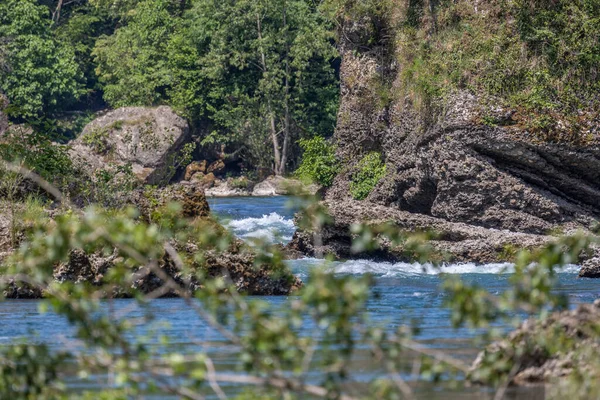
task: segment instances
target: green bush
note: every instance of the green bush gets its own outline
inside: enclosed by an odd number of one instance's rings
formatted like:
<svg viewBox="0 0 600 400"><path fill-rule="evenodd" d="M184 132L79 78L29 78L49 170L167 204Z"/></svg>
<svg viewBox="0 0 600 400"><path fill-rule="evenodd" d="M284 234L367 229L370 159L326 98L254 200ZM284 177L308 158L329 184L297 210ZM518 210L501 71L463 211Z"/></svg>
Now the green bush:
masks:
<svg viewBox="0 0 600 400"><path fill-rule="evenodd" d="M233 178L229 181L231 186L232 187L237 189L246 190L250 189L252 185L252 183L248 178L244 176L239 176L241 177Z"/></svg>
<svg viewBox="0 0 600 400"><path fill-rule="evenodd" d="M362 200L366 198L385 174L386 172L386 166L381 159L380 153L374 152L370 152L358 163L357 171L353 176L352 181L350 184L350 192L353 198L357 200Z"/></svg>
<svg viewBox="0 0 600 400"><path fill-rule="evenodd" d="M11 126L4 134L0 140L0 159L12 163L23 163L24 166L40 175L47 180L61 187L73 175L73 168L71 160L68 154L67 147L53 143L49 138L48 134L38 132L22 126Z"/></svg>
<svg viewBox="0 0 600 400"><path fill-rule="evenodd" d="M339 165L335 155L335 148L330 144L321 136L316 136L310 139L303 139L299 140L299 144L303 151L302 161L295 174L301 180L306 183L310 183L314 182L326 187L331 186L338 170Z"/></svg>
<svg viewBox="0 0 600 400"><path fill-rule="evenodd" d="M93 130L82 137L82 142L86 145L92 148L97 154L106 155L111 150L111 146L109 142L109 132L105 129L99 128Z"/></svg>

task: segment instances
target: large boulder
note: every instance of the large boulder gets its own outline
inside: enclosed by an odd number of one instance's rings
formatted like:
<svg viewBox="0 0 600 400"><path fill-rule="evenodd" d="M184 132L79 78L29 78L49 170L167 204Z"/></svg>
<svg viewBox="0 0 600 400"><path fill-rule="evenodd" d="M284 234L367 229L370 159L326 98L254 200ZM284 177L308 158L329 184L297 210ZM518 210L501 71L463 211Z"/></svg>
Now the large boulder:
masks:
<svg viewBox="0 0 600 400"><path fill-rule="evenodd" d="M131 165L134 174L142 181L149 184L163 184L168 182L176 172L180 150L190 139L190 129L186 120L178 116L170 107L163 106L155 108L139 107L126 107L117 109L97 118L86 126L80 136L72 142L70 152L75 164L92 175L95 171L105 168L108 164L119 165Z"/></svg>

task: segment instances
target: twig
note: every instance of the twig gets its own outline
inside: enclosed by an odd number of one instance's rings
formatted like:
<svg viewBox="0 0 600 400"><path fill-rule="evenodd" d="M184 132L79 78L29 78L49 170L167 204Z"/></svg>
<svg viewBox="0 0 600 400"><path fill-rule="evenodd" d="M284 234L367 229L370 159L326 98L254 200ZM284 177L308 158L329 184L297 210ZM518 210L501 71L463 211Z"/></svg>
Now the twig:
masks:
<svg viewBox="0 0 600 400"><path fill-rule="evenodd" d="M414 400L416 399L412 390L406 382L395 369L390 366L389 363L385 363L386 357L380 347L373 342L371 342L372 348L373 346L373 351L379 360L384 362L386 369L389 373L392 380L396 386L400 391L404 397L409 400Z"/></svg>
<svg viewBox="0 0 600 400"><path fill-rule="evenodd" d="M216 374L213 362L210 358L206 357L205 362L207 369L208 374L207 375L209 382L209 384L213 390L220 400L227 400L228 398L219 386L218 382L215 378Z"/></svg>

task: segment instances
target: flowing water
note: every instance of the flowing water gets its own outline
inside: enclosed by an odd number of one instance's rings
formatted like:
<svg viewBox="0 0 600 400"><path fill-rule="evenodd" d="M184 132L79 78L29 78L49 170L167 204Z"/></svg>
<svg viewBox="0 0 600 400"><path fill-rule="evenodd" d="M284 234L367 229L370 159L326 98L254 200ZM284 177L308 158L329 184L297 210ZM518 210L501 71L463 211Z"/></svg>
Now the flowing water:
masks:
<svg viewBox="0 0 600 400"><path fill-rule="evenodd" d="M413 263L384 263L365 260L332 263L329 267L337 274L359 275L369 273L375 276L375 284L368 308L372 322L393 329L401 325L416 323L421 327L416 339L427 345L447 352L468 362L472 362L482 344L476 346L472 340L479 334L467 329L452 330L449 311L443 307L444 295L439 288L441 281L440 271L432 266ZM260 238L273 242L285 243L291 239L295 229L293 222L294 210L286 207L288 199L284 197L265 198L239 198L209 199L211 210L234 233L243 239ZM224 346L221 336L205 324L179 299L159 299L151 302L150 307L157 319L146 331L149 342L158 343L158 332L169 335L176 346L197 348L200 341L206 344L201 348L210 354L219 369L232 369L235 365L235 350ZM47 343L54 348L62 348L73 343L73 330L62 317L52 313L40 313L38 301L25 301L11 300L0 303L0 346L22 338L29 342ZM507 280L510 275L510 264L477 265L468 263L444 266L441 272L461 275L464 279L474 282L496 293L507 288ZM455 388L447 384L415 383L418 397L425 399L491 399L495 393L488 388L459 386ZM559 278L560 284L558 290L568 295L572 303L591 302L600 296L600 289L595 281L577 278L577 268L573 266L564 269ZM367 351L359 352L352 364L353 376L356 381L365 382L381 373L379 367L372 362ZM307 258L288 262L294 272L305 280L310 269L322 263L318 260ZM118 300L111 303L114 308L131 318L141 317L144 311L135 306L133 300ZM543 389L529 389L509 390L507 397L531 400L544 398ZM106 381L102 376L83 382L73 378L71 386L89 388L105 385ZM276 308L287 300L283 297L262 297ZM312 326L303 327L308 335ZM407 374L406 380L415 379ZM499 328L509 328L500 324Z"/></svg>

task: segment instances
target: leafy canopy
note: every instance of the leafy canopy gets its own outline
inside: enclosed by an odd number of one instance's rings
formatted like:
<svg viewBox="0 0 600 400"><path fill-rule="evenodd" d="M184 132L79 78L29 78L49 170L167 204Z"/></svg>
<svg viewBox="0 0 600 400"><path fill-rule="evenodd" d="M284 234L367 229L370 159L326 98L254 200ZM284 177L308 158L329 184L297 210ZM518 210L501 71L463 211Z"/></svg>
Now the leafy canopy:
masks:
<svg viewBox="0 0 600 400"><path fill-rule="evenodd" d="M62 45L51 35L51 21L46 7L40 6L33 0L8 0L0 3L0 61L0 86L11 102L10 113L17 117L30 118L63 110L80 96L83 77L75 60L75 56L71 48Z"/></svg>
<svg viewBox="0 0 600 400"><path fill-rule="evenodd" d="M137 105L154 105L162 99L170 82L170 75L167 69L165 53L168 40L174 28L174 20L169 11L171 2L167 0L148 0L140 2L127 19L127 25L119 29L111 36L106 36L99 39L93 52L94 59L97 65L96 71L103 86L105 100L114 107Z"/></svg>
<svg viewBox="0 0 600 400"><path fill-rule="evenodd" d="M187 3L190 8L182 10L169 0L146 0L141 2L123 18L124 26L98 41L93 53L97 64L96 72L104 86L104 98L111 106L170 104L195 123L210 121L212 129L203 137L203 145L224 145L231 151L242 149L242 155L251 165L270 168L277 152L286 153L293 143L291 137L331 135L335 122L338 93L337 79L331 61L336 57L331 25L316 8L304 0L225 1L197 0Z"/></svg>

